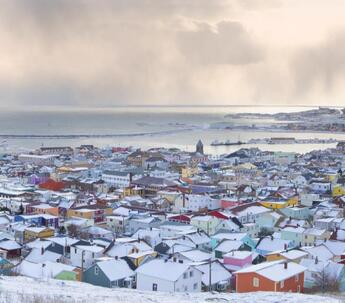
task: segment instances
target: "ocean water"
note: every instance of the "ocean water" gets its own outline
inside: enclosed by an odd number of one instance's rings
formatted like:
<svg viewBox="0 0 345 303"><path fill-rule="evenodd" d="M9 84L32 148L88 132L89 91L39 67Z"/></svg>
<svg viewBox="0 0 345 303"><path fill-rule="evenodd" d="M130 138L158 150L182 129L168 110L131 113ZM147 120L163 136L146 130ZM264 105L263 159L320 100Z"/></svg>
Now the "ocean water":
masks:
<svg viewBox="0 0 345 303"><path fill-rule="evenodd" d="M223 107L131 107L82 109L78 108L66 109L47 109L9 110L0 112L0 129L1 141L0 152L17 150L21 151L33 149L42 146L77 146L81 144L93 144L97 146L131 146L144 148L157 147L176 147L190 151L194 150L196 142L200 139L204 142L206 152L217 155L234 151L242 147L251 147L256 146L264 150L307 152L314 149L323 149L335 146L335 144L300 144L270 145L266 144L256 145L228 146L211 147L210 143L215 140L223 141L228 140L236 140L247 141L253 138L263 138L275 136L281 136L300 138L332 138L345 140L345 134L309 133L273 132L259 131L251 132L213 129L212 125L222 123L232 123L231 119L224 116L231 113L270 113L299 111L310 109L306 107L243 107L239 106ZM235 123L252 124L253 121L242 120ZM265 121L261 120L254 123L272 123L272 121ZM13 135L20 136L13 139ZM33 136L47 136L38 138ZM48 136L60 136L52 138Z"/></svg>

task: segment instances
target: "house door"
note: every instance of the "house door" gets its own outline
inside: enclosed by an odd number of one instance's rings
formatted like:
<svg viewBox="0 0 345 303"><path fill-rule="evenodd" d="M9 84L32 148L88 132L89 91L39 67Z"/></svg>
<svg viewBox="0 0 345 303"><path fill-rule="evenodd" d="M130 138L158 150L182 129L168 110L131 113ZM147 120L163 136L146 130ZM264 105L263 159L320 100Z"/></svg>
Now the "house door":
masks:
<svg viewBox="0 0 345 303"><path fill-rule="evenodd" d="M153 283L152 285L152 289L153 291L157 291L157 284Z"/></svg>

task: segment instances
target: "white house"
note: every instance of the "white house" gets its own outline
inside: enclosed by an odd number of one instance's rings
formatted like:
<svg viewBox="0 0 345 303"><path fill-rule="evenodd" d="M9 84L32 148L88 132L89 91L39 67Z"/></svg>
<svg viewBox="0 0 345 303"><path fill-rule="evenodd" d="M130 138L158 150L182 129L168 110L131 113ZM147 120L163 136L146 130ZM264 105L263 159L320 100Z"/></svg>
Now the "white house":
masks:
<svg viewBox="0 0 345 303"><path fill-rule="evenodd" d="M136 273L137 289L140 290L161 291L168 292L201 292L202 275L201 271L185 263L180 263L181 261L176 261L176 262L160 259L155 259L146 263L145 263L136 269Z"/></svg>
<svg viewBox="0 0 345 303"><path fill-rule="evenodd" d="M104 248L96 245L89 246L83 245L77 245L73 247L72 246L70 252L70 256L71 262L73 266L82 267L82 263L83 261L83 266L84 268L88 268L93 264L95 259L103 256L103 254Z"/></svg>
<svg viewBox="0 0 345 303"><path fill-rule="evenodd" d="M124 188L129 186L132 180L135 180L141 177L141 175L134 175L128 172L118 171L111 171L107 170L102 173L102 180L109 185L118 188Z"/></svg>
<svg viewBox="0 0 345 303"><path fill-rule="evenodd" d="M221 203L219 199L214 198L206 194L201 195L193 194L187 194L185 195L181 195L177 197L174 203L175 209L177 211L183 210L198 211L201 209L207 208L210 210L216 209L220 208Z"/></svg>

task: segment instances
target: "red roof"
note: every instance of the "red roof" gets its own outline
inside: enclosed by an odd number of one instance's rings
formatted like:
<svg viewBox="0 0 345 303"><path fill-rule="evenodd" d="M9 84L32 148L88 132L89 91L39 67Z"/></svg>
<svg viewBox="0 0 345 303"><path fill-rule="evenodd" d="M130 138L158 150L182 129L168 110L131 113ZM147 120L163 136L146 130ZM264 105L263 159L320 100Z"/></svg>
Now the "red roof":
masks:
<svg viewBox="0 0 345 303"><path fill-rule="evenodd" d="M190 222L190 218L188 216L184 215L178 215L174 216L169 217L169 219L167 220L172 221L178 221L186 223L189 223Z"/></svg>
<svg viewBox="0 0 345 303"><path fill-rule="evenodd" d="M58 182L51 179L49 179L45 182L40 184L39 187L43 189L51 190L55 191L59 191L63 189L64 189L65 186L63 182Z"/></svg>
<svg viewBox="0 0 345 303"><path fill-rule="evenodd" d="M217 218L226 220L230 218L226 216L218 211L212 211L208 213L210 216L213 216Z"/></svg>

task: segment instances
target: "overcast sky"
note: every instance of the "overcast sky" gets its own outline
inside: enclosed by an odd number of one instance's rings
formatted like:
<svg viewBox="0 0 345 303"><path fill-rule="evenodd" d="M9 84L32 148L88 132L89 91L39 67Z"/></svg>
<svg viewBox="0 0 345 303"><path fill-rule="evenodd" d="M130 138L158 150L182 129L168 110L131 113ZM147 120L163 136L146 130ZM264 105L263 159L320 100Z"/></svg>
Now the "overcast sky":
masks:
<svg viewBox="0 0 345 303"><path fill-rule="evenodd" d="M33 105L60 106L108 106L141 104L170 105L213 105L259 104L292 105L345 105L345 0L87 0L2 0L0 12L0 106L28 106Z"/></svg>

